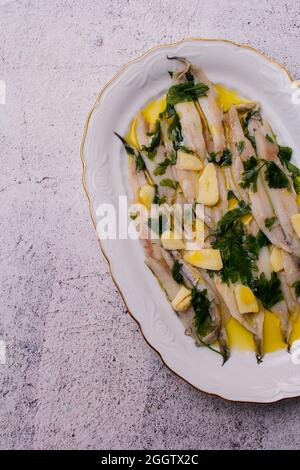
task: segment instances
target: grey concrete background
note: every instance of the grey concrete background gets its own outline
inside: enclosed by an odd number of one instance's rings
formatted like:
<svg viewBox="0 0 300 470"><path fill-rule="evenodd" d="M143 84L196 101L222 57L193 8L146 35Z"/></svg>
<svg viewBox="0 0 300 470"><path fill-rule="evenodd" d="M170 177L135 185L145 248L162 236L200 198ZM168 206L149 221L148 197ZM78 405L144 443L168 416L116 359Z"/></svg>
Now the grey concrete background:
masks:
<svg viewBox="0 0 300 470"><path fill-rule="evenodd" d="M221 37L252 45L284 64L296 78L300 76L299 44L300 32L300 9L298 1L151 0L77 1L34 0L24 1L0 0L0 80L6 80L8 102L0 107L1 204L0 287L0 339L7 341L7 366L0 365L0 447L4 449L110 448L115 449L138 448L191 449L299 448L299 399L268 406L233 404L198 392L171 373L144 341L136 324L128 314L110 276L107 264L101 254L88 213L87 202L81 186L81 166L79 150L85 119L100 87L125 63L158 43L166 43L192 36Z"/></svg>

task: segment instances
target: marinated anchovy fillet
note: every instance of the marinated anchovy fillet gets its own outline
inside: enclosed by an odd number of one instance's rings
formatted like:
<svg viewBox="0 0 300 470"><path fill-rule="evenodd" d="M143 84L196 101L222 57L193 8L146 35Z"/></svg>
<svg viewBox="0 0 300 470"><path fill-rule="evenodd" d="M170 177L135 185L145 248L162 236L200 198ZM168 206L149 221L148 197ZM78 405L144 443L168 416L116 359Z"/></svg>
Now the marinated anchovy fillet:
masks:
<svg viewBox="0 0 300 470"><path fill-rule="evenodd" d="M240 187L240 195L243 200L246 191L246 200L249 199L253 215L259 227L274 245L290 251L290 249L286 241L282 228L279 225L271 228L266 227L265 221L274 217L275 213L270 199L264 186L262 176L259 171L255 174L257 164L251 168L251 163L254 159L256 154L252 144L245 136L240 122L236 107L232 105L227 114L227 124L229 129L232 148L234 155L234 161L233 165L236 182ZM240 153L234 151L233 147L239 148L239 144L241 149ZM251 181L251 170L254 175ZM249 175L248 181L245 179Z"/></svg>
<svg viewBox="0 0 300 470"><path fill-rule="evenodd" d="M196 171L185 170L181 168L177 163L177 152L174 148L169 136L168 130L170 125L165 117L161 122L162 135L168 158L170 159L175 158L174 164L171 166L173 172L174 178L179 184L181 188L187 202L192 204L197 197L198 193L198 183L199 177Z"/></svg>
<svg viewBox="0 0 300 470"><path fill-rule="evenodd" d="M290 295L288 291L286 283L286 277L282 271L279 276L280 287L280 291L283 294L276 300L275 292L271 292L271 296L275 295L274 297L273 305L268 305L269 310L276 315L277 315L280 321L280 325L281 335L284 342L289 346L289 338L291 330L291 326L290 315L288 307L287 296L289 299ZM258 276L264 276L266 280L270 282L273 273L270 257L269 246L265 246L260 249L258 263L257 262L258 272Z"/></svg>
<svg viewBox="0 0 300 470"><path fill-rule="evenodd" d="M134 130L125 138L117 134L129 157L129 178L133 194L133 202L141 204L141 208L130 216L139 232L146 258L145 262L158 281L171 305L183 324L185 333L193 338L196 345L208 348L211 352L222 356L224 364L230 355L229 341L230 323L241 325L253 338L257 363L261 362L268 349L264 341L265 316L267 311L278 317L281 336L289 350L294 321L299 317L300 275L300 171L291 160L292 148L280 146L269 124L263 117L258 104L244 100L222 101L220 85L214 85L202 70L184 58L171 57L179 63L178 69L170 73L172 81L165 95L155 102L151 112L147 107L134 117ZM154 206L159 212L152 211Z"/></svg>
<svg viewBox="0 0 300 470"><path fill-rule="evenodd" d="M216 92L212 82L208 79L203 70L191 64L185 59L185 63L189 66L188 71L193 78L195 83L201 83L207 86L208 89L205 95L198 98L198 102L208 125L213 144L213 149L217 156L217 161L219 161L225 148L225 141L223 125L223 114L221 109L217 103L217 92Z"/></svg>
<svg viewBox="0 0 300 470"><path fill-rule="evenodd" d="M208 345L217 341L219 342L220 350L223 354L224 362L229 358L229 351L228 342L221 311L216 296L208 283L205 282L201 276L201 272L199 273L185 261L182 258L178 252L172 252L173 259L181 262L183 275L187 281L197 292L202 293L207 296L207 299L209 303L208 316L209 314L209 328L202 334L198 332L195 323L195 321L191 330L193 335L194 336L199 339L202 345Z"/></svg>
<svg viewBox="0 0 300 470"><path fill-rule="evenodd" d="M173 175L170 163L167 156L165 147L159 143L151 153L146 150L151 141L151 136L148 135L150 130L145 118L140 112L137 117L136 133L138 142L141 149L141 153L147 169L154 184L156 184L159 189L159 195L163 198L165 197L167 202L171 202L174 194L174 188L167 186L161 184L163 180L173 180Z"/></svg>
<svg viewBox="0 0 300 470"><path fill-rule="evenodd" d="M185 122L184 128L186 142L193 142L193 135L195 127L198 127L198 134L200 138L196 150L203 161L207 161L212 158L219 163L225 149L225 140L222 119L222 110L218 107L216 99L216 92L212 84L205 75L202 70L190 64L186 59L180 58L174 58L184 63L185 67L184 69L173 75L174 80L185 84L192 83L194 87L201 86L206 87L205 91L201 96L195 97L194 103L179 103L174 106L178 112L181 122ZM227 208L226 191L226 185L223 170L216 164L216 175L219 188L219 195L218 202L212 210L209 206L205 207L205 211L211 227L215 227L218 219L225 213ZM190 119L186 116L188 112L187 105L193 106L192 117L194 124L190 126ZM209 145L205 145L205 139L209 141Z"/></svg>
<svg viewBox="0 0 300 470"><path fill-rule="evenodd" d="M300 241L294 230L291 220L292 216L297 214L298 210L295 193L290 180L285 174L278 156L278 148L276 144L271 142L272 138L270 134L270 129L267 123L262 118L258 111L250 117L248 127L249 131L255 140L258 155L260 159L264 160L260 175L267 193L273 206L276 217L277 217L283 232L286 238L286 242L290 248L290 251L300 256Z"/></svg>

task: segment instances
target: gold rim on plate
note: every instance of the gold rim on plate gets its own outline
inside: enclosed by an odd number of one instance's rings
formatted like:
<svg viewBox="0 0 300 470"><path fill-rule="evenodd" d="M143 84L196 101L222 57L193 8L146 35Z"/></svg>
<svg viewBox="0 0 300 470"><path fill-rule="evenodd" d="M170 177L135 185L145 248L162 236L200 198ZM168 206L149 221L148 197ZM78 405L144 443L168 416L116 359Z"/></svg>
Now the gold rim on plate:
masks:
<svg viewBox="0 0 300 470"><path fill-rule="evenodd" d="M116 286L128 312L138 325L144 339L151 349L157 353L164 364L171 372L195 389L210 396L218 397L228 402L239 403L266 405L295 398L299 398L299 396L282 398L267 403L261 402L228 399L223 397L219 394L205 391L192 384L186 379L172 369L164 360L161 354L147 339L140 324L128 307L121 289L114 277L111 266L110 261L103 248L97 230L91 206L91 198L87 189L85 177L86 164L84 158L84 146L90 118L94 110L100 101L102 95L108 86L129 66L134 63L139 61L154 51L166 47L172 47L185 42L194 41L219 42L228 43L235 46L251 50L263 57L277 66L285 72L289 80L296 83L297 88L300 88L300 83L295 80L287 69L278 62L259 51L251 45L241 44L227 39L207 38L186 38L176 42L168 44L161 44L153 47L145 52L139 57L128 62L123 66L119 70L101 89L97 96L95 103L89 112L85 124L80 149L80 155L82 163L82 184L88 200L90 218L96 231L99 245L102 253L108 264L109 270L114 283Z"/></svg>

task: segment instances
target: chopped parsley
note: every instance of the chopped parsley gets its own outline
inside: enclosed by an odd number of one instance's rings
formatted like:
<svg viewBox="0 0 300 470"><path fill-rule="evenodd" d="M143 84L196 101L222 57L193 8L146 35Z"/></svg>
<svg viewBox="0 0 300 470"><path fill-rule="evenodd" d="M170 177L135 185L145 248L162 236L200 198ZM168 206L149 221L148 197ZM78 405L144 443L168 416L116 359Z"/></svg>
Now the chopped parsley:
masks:
<svg viewBox="0 0 300 470"><path fill-rule="evenodd" d="M245 137L249 140L254 148L255 150L256 148L256 144L254 136L249 134L248 125L249 123L251 118L258 112L256 109L251 109L246 115L241 121L241 122Z"/></svg>
<svg viewBox="0 0 300 470"><path fill-rule="evenodd" d="M113 133L120 139L120 140L123 144L126 151L128 155L132 156L136 153L135 152L134 150L122 136L116 132Z"/></svg>
<svg viewBox="0 0 300 470"><path fill-rule="evenodd" d="M262 165L258 166L258 160L253 156L252 155L249 159L243 162L244 171L242 175L243 178L241 183L240 184L241 187L245 189L247 188L252 190L253 192L257 192L257 180L259 172L264 165L264 162Z"/></svg>
<svg viewBox="0 0 300 470"><path fill-rule="evenodd" d="M275 217L274 215L273 217L265 219L265 224L266 228L271 229L272 227L275 223L277 219L276 215Z"/></svg>
<svg viewBox="0 0 300 470"><path fill-rule="evenodd" d="M165 118L169 118L175 115L176 113L174 106L167 103L166 107L163 112L160 113L159 116L160 119Z"/></svg>
<svg viewBox="0 0 300 470"><path fill-rule="evenodd" d="M267 134L265 137L267 141L269 141L271 143L275 144L274 138L271 136Z"/></svg>
<svg viewBox="0 0 300 470"><path fill-rule="evenodd" d="M150 154L153 159L155 155L154 152L157 147L160 143L161 137L161 129L160 122L161 121L157 120L155 126L155 131L151 134L149 135L152 135L152 138L150 143L149 146L145 146L145 145L142 146L142 150Z"/></svg>
<svg viewBox="0 0 300 470"><path fill-rule="evenodd" d="M170 165L175 165L177 161L177 153L174 149L170 154L169 157L170 161Z"/></svg>
<svg viewBox="0 0 300 470"><path fill-rule="evenodd" d="M141 154L139 151L136 155L135 160L136 170L139 172L145 170L146 166Z"/></svg>
<svg viewBox="0 0 300 470"><path fill-rule="evenodd" d="M179 150L181 150L186 153L191 154L195 154L195 152L187 147L182 145L180 145L178 149Z"/></svg>
<svg viewBox="0 0 300 470"><path fill-rule="evenodd" d="M135 163L136 169L138 172L142 171L146 169L146 166L144 161L142 155L133 148L128 143L122 136L115 132L113 133L120 139L124 146L126 151L129 156L134 156L135 158Z"/></svg>
<svg viewBox="0 0 300 470"><path fill-rule="evenodd" d="M234 221L236 219L239 217L250 214L251 212L250 206L245 203L244 201L240 201L238 207L230 211L229 211L219 220L217 230L218 234L222 234L226 232L230 226Z"/></svg>
<svg viewBox="0 0 300 470"><path fill-rule="evenodd" d="M167 97L167 103L174 106L175 105L182 102L188 102L196 100L202 96L206 96L206 94L209 88L206 84L200 83L195 84L192 82L188 82L186 83L181 83L174 85L168 90Z"/></svg>
<svg viewBox="0 0 300 470"><path fill-rule="evenodd" d="M175 190L177 189L178 183L175 181L167 178L165 179L164 179L160 181L160 185L164 187L168 187Z"/></svg>
<svg viewBox="0 0 300 470"><path fill-rule="evenodd" d="M270 280L267 279L264 273L263 273L254 281L252 286L255 295L263 304L266 309L271 309L274 305L283 300L283 295L281 290L280 281L276 273L272 272Z"/></svg>
<svg viewBox="0 0 300 470"><path fill-rule="evenodd" d="M288 170L291 173L294 189L297 194L300 194L300 183L298 177L300 176L300 172L299 168L290 161L292 157L292 152L293 152L291 148L286 146L287 147L278 146L279 150L279 155L278 155L282 163Z"/></svg>
<svg viewBox="0 0 300 470"><path fill-rule="evenodd" d="M183 276L181 272L182 264L177 260L176 260L173 265L172 270L172 276L175 281L180 284L183 284L184 281Z"/></svg>
<svg viewBox="0 0 300 470"><path fill-rule="evenodd" d="M265 161L266 167L265 173L264 175L269 187L274 189L281 188L286 188L290 191L290 185L288 177L278 165L272 161Z"/></svg>
<svg viewBox="0 0 300 470"><path fill-rule="evenodd" d="M244 118L242 123L244 128L245 125L246 126L248 126L249 123L251 118L258 112L257 109L254 108L247 112L247 113Z"/></svg>
<svg viewBox="0 0 300 470"><path fill-rule="evenodd" d="M227 200L229 201L230 199L235 198L235 196L232 190L228 190L227 193Z"/></svg>
<svg viewBox="0 0 300 470"><path fill-rule="evenodd" d="M290 189L290 185L288 177L286 175L277 164L272 161L262 160L260 161L263 162L259 165L259 160L252 156L249 159L243 162L244 170L243 175L243 179L240 185L243 188L250 188L253 192L257 192L257 180L259 172L261 171L263 167L267 167L265 171L264 176L270 188L285 188Z"/></svg>
<svg viewBox="0 0 300 470"><path fill-rule="evenodd" d="M300 182L298 178L296 177L292 177L294 189L296 193L296 194L300 194Z"/></svg>
<svg viewBox="0 0 300 470"><path fill-rule="evenodd" d="M258 247L254 236L246 234L244 225L241 221L236 220L228 227L226 231L220 233L216 233L212 242L212 247L220 250L223 262L223 267L220 272L221 277L223 282L229 283L230 282L235 283L240 279L241 282L246 285L251 285L253 278L252 270L254 270L255 266L254 262L257 258Z"/></svg>
<svg viewBox="0 0 300 470"><path fill-rule="evenodd" d="M155 176L163 175L165 174L168 167L171 163L171 160L168 158L166 158L166 159L159 163L154 170L154 172L153 172Z"/></svg>
<svg viewBox="0 0 300 470"><path fill-rule="evenodd" d="M243 152L245 143L244 141L238 141L240 142L236 143L236 147L238 151L239 155L240 154Z"/></svg>
<svg viewBox="0 0 300 470"><path fill-rule="evenodd" d="M153 204L157 204L160 205L164 203L165 203L166 199L166 197L165 196L161 197L159 195L158 186L156 183L154 186L155 190L155 194L153 200Z"/></svg>
<svg viewBox="0 0 300 470"><path fill-rule="evenodd" d="M292 153L293 151L291 147L285 146L278 146L279 152L279 158L285 161L290 162L290 161L292 157ZM299 171L298 168L297 170Z"/></svg>
<svg viewBox="0 0 300 470"><path fill-rule="evenodd" d="M266 236L260 229L256 236L257 251L257 255L259 254L259 250L264 246L268 246L271 242L270 241Z"/></svg>
<svg viewBox="0 0 300 470"><path fill-rule="evenodd" d="M231 165L232 163L232 155L229 149L226 148L223 152L221 158L220 157L219 161L216 161L217 154L214 152L210 153L210 155L209 162L213 162L222 167Z"/></svg>
<svg viewBox="0 0 300 470"><path fill-rule="evenodd" d="M228 225L224 226L222 231L217 230L213 236L212 247L220 250L223 262L223 267L219 274L221 275L222 281L227 283L240 281L251 288L254 280L253 272L257 270L256 263L261 248L269 244L269 240L260 230L256 237L246 232L244 224L238 219L234 220Z"/></svg>
<svg viewBox="0 0 300 470"><path fill-rule="evenodd" d="M197 287L193 287L191 297L191 303L195 313L194 323L195 329L197 336L201 337L205 336L208 332L212 324L210 314L209 312L210 302L207 297L207 290L199 291Z"/></svg>
<svg viewBox="0 0 300 470"><path fill-rule="evenodd" d="M252 155L249 159L243 162L243 166L245 171L248 171L255 168L257 165L257 159L253 156Z"/></svg>
<svg viewBox="0 0 300 470"><path fill-rule="evenodd" d="M168 128L168 136L171 141L172 141L174 150L176 151L180 148L180 144L183 140L181 125L179 117L177 113L176 112Z"/></svg>

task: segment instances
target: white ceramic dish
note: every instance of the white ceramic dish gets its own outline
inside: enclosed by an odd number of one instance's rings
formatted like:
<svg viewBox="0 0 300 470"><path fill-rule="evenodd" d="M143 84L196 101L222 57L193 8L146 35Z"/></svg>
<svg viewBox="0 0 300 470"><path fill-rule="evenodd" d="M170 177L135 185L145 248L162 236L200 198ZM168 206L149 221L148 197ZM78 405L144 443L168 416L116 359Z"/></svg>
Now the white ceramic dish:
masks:
<svg viewBox="0 0 300 470"><path fill-rule="evenodd" d="M113 130L125 136L131 119L148 101L161 95L172 84L167 72L177 65L167 60L167 55L182 56L203 67L211 80L224 84L261 103L265 115L270 121L281 143L292 147L295 155L300 155L300 107L297 87L292 81L285 69L251 48L220 40L193 40L155 48L126 66L104 87L87 119L82 143L81 154L84 168L83 181L89 199L91 215L95 226L98 222L97 209L100 203L107 202L118 206L118 196L127 194L127 157L118 139L114 137ZM158 352L167 366L175 373L200 390L232 400L254 402L271 402L300 395L300 365L295 364L285 350L266 355L262 364L257 365L253 352L233 351L230 359L223 368L220 364L220 358L205 348L196 348L192 339L184 335L183 326L171 308L156 280L144 264L144 255L139 241L129 240L100 240L101 247L109 263L113 277L131 314L137 321L147 342Z"/></svg>

